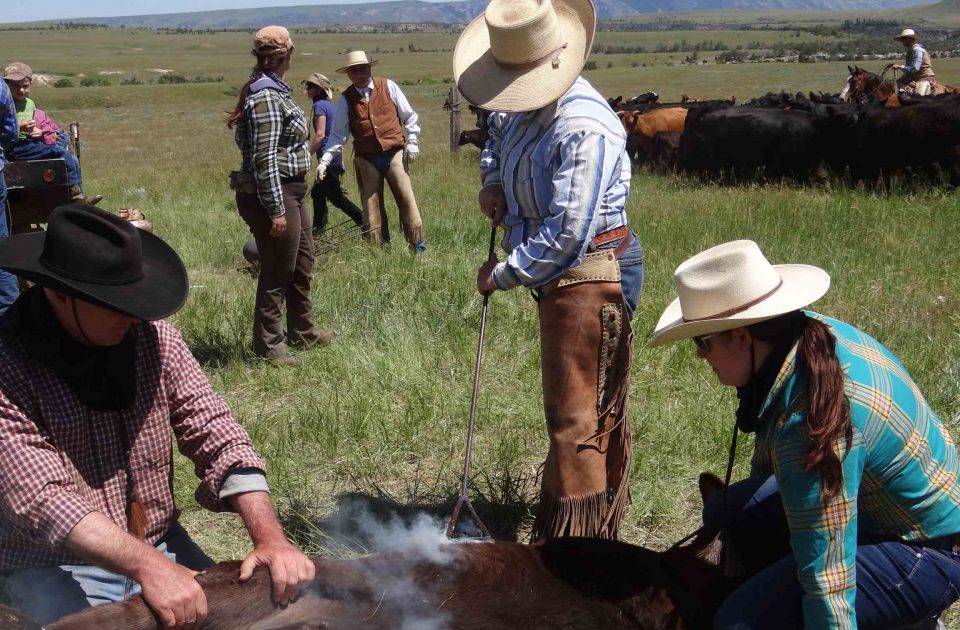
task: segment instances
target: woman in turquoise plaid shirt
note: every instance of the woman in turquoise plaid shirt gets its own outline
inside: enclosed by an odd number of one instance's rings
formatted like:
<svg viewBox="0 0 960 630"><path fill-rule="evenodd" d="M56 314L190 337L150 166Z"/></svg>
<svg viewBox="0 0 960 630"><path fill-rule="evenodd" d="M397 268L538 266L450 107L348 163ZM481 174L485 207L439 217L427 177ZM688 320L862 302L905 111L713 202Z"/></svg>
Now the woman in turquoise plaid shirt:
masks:
<svg viewBox="0 0 960 630"><path fill-rule="evenodd" d="M882 344L851 325L802 309L825 295L831 281L825 271L808 265L771 265L752 241L734 241L705 251L682 263L674 275L678 296L659 320L651 345L691 338L722 384L736 387L740 403L736 416L737 430L757 433L751 477L734 484L704 507L705 528L726 531L726 540L739 556L748 577L720 607L713 626L718 629L937 628L939 614L957 599L960 586L960 467L954 442L903 366Z"/></svg>

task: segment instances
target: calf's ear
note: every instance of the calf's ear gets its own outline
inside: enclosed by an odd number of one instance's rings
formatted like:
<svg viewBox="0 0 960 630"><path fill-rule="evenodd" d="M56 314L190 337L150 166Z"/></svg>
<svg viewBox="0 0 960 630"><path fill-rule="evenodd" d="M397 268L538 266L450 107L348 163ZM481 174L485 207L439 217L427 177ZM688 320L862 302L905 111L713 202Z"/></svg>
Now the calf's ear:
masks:
<svg viewBox="0 0 960 630"><path fill-rule="evenodd" d="M698 481L699 488L703 503L706 503L709 498L720 491L724 488L724 484L722 480L714 474L708 472L704 472L700 474Z"/></svg>
<svg viewBox="0 0 960 630"><path fill-rule="evenodd" d="M853 74L854 72L853 67L852 69L850 65L848 65L848 70L849 74Z"/></svg>

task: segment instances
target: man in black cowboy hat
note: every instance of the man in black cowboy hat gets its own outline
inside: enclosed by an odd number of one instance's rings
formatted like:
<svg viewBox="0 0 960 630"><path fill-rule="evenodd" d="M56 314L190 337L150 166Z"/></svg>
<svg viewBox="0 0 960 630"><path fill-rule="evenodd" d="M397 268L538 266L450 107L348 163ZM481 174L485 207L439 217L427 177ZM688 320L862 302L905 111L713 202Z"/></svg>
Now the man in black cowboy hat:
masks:
<svg viewBox="0 0 960 630"><path fill-rule="evenodd" d="M163 321L185 303L188 288L186 271L176 252L159 238L93 206L74 204L54 209L46 232L13 236L0 243L0 267L37 284L22 295L0 321L0 564L12 604L43 625L90 605L122 600L140 591L165 627L199 628L208 609L194 574L212 564L180 526L172 492L171 427L180 452L191 459L200 480L196 500L207 509L239 513L255 545L240 569L240 581L247 579L258 564L270 568L276 602L286 602L314 577L314 565L287 541L271 506L262 459L224 401L214 391L176 329Z"/></svg>

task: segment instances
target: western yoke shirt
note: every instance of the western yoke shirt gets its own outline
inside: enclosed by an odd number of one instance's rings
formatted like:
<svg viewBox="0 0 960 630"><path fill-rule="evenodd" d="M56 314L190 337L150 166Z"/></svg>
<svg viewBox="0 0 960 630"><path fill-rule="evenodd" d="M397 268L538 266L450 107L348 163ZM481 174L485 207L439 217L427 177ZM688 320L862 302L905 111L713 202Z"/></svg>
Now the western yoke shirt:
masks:
<svg viewBox="0 0 960 630"><path fill-rule="evenodd" d="M487 118L490 139L482 153L480 166L482 186L497 184L503 187L508 207L503 220L505 235L503 246L510 255L494 269L493 279L498 289L505 290L521 285L532 288L548 283L570 268L580 263L595 235L627 225L626 204L630 190L631 164L625 151L626 135L623 126L602 95L581 77L558 101L536 111L506 114L494 112Z"/></svg>
<svg viewBox="0 0 960 630"><path fill-rule="evenodd" d="M844 390L850 409L853 437L849 451L843 454L844 445L837 445L842 457L843 481L838 496L827 505L821 495L819 472L802 470L809 443L807 436L807 382L796 370L796 346L788 355L760 412L762 425L757 435L754 471L772 470L778 481L803 594L804 628L821 630L857 628L854 605L857 585L855 571L858 536L865 540L894 540L917 542L960 533L960 466L954 441L898 359L875 339L846 323L807 312L827 324L836 342L836 352L844 374Z"/></svg>
<svg viewBox="0 0 960 630"><path fill-rule="evenodd" d="M252 92L245 101L243 112L236 125L235 140L242 153L242 170L253 174L256 180L259 200L272 219L285 214L281 184L284 179L304 177L311 165L308 124L304 112L295 101L288 86L269 72L251 85Z"/></svg>
<svg viewBox="0 0 960 630"><path fill-rule="evenodd" d="M265 470L265 464L255 451L247 432L238 424L224 400L215 393L177 330L163 321L139 323L131 328L135 360L135 394L130 407L101 412L82 404L74 393L51 369L26 355L17 337L0 335L0 570L85 563L63 547L73 527L91 511L99 511L126 530L127 470L132 474L137 498L143 505L147 516L146 541L155 545L177 518L172 489L172 428L179 451L193 461L200 484L195 495L199 504L215 512L230 509L219 497L228 474ZM231 481L243 479L243 474L230 476Z"/></svg>

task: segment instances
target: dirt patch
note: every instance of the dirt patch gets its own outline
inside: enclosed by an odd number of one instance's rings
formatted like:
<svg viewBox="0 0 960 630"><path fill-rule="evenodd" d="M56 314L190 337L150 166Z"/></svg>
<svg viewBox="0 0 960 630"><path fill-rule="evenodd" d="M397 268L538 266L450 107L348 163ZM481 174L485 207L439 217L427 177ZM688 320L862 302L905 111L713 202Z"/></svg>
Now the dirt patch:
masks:
<svg viewBox="0 0 960 630"><path fill-rule="evenodd" d="M152 68L154 69L147 69L147 71L162 74L167 74L173 72L172 70L168 69L156 68Z"/></svg>
<svg viewBox="0 0 960 630"><path fill-rule="evenodd" d="M99 71L99 73L98 74L102 76L115 75L123 74L123 71L115 70L117 71L110 71L104 70L106 71Z"/></svg>
<svg viewBox="0 0 960 630"><path fill-rule="evenodd" d="M37 85L44 86L48 86L53 84L59 77L55 75L44 74L38 73L33 73L32 84Z"/></svg>

